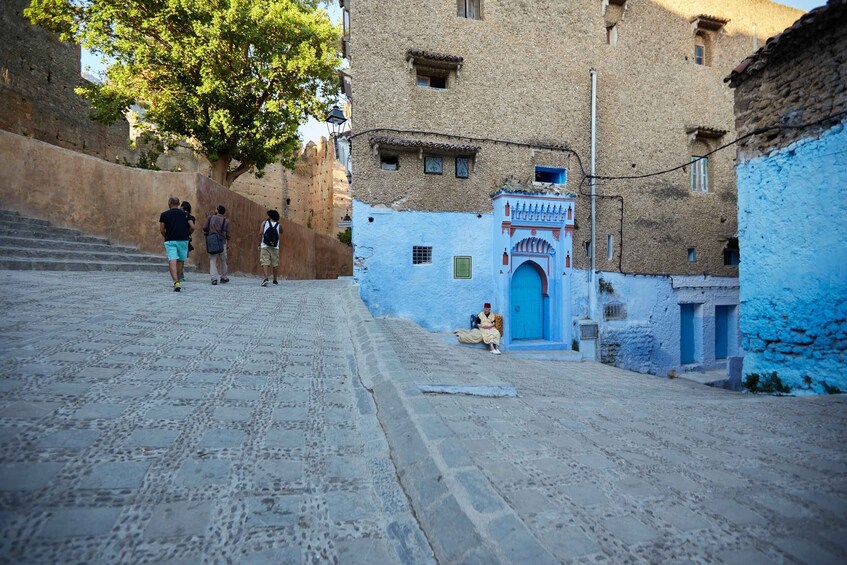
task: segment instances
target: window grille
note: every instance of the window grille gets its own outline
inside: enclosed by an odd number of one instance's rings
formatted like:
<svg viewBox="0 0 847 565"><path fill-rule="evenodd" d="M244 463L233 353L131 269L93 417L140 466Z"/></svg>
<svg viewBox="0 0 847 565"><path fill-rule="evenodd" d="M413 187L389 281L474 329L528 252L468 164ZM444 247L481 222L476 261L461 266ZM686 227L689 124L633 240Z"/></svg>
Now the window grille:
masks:
<svg viewBox="0 0 847 565"><path fill-rule="evenodd" d="M432 246L412 246L412 261L413 265L422 264L432 264Z"/></svg>
<svg viewBox="0 0 847 565"><path fill-rule="evenodd" d="M691 176L691 188L693 192L700 192L704 193L708 192L708 157L703 157L695 155L692 155Z"/></svg>
<svg viewBox="0 0 847 565"><path fill-rule="evenodd" d="M627 318L627 314L625 304L618 302L613 302L604 305L604 320L624 320Z"/></svg>

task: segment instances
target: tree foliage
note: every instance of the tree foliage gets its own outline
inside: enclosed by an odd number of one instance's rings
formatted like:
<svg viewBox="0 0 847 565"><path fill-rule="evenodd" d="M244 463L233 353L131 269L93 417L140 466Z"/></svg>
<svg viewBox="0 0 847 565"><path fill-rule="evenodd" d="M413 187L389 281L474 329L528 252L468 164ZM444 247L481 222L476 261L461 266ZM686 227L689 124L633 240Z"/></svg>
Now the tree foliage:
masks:
<svg viewBox="0 0 847 565"><path fill-rule="evenodd" d="M137 103L145 109L145 118L163 136L190 139L211 163L213 178L228 187L238 176L251 169L260 173L267 164L279 160L291 168L301 145L296 129L309 115L320 119L326 110L326 97L335 91L340 29L332 24L317 0L33 0L24 14L34 23L57 33L62 40L74 42L112 61L103 85L89 84L77 91L92 103L93 118L108 123L120 118L132 104Z"/></svg>

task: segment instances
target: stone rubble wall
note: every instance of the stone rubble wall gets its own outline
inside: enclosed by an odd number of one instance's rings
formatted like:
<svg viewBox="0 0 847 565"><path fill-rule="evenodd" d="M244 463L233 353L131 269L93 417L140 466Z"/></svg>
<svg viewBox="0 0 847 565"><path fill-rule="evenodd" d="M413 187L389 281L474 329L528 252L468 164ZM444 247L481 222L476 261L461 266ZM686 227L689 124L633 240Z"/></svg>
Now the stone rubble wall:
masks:
<svg viewBox="0 0 847 565"><path fill-rule="evenodd" d="M29 0L5 0L0 11L0 106L0 129L23 135L113 162L136 161L129 145L129 125L124 119L109 126L95 122L89 118L90 105L74 93L74 88L86 82L80 75L80 50L78 46L62 42L44 29L30 24L22 16L23 9L29 5Z"/></svg>
<svg viewBox="0 0 847 565"><path fill-rule="evenodd" d="M160 213L167 209L167 199L172 194L191 203L199 225L221 203L227 208L227 216L232 223L233 238L228 251L230 268L233 272L259 273L258 254L260 225L266 216L264 207L196 173L178 173L150 171L126 167L0 130L0 165L5 173L0 178L0 206L28 216L45 219L64 227L72 227L153 253L162 253L164 266L164 252L158 221ZM333 238L318 234L290 220L282 220L281 276L292 279L332 278L352 275L352 249ZM203 271L208 271L208 256L204 251L202 231L193 237L196 250L189 258Z"/></svg>
<svg viewBox="0 0 847 565"><path fill-rule="evenodd" d="M735 126L740 137L760 128L778 124L796 125L814 122L847 110L847 33L847 5L831 11L824 24L817 22L813 25L816 29L802 29L800 33L795 32L790 45L779 45L780 49L767 59L767 64L761 69L742 76L742 81L735 89ZM789 129L769 132L752 137L739 144L738 154L741 161L749 160L787 146L800 139L816 135L830 128L834 123L828 122L811 129Z"/></svg>

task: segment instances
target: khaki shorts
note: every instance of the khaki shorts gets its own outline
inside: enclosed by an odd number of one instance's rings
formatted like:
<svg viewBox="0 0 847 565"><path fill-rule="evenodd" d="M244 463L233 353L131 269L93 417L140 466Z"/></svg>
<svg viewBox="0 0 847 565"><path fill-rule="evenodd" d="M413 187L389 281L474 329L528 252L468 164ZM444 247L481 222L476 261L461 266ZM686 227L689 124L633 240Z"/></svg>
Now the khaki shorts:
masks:
<svg viewBox="0 0 847 565"><path fill-rule="evenodd" d="M270 247L264 247L260 249L260 265L262 266L279 267L279 249Z"/></svg>

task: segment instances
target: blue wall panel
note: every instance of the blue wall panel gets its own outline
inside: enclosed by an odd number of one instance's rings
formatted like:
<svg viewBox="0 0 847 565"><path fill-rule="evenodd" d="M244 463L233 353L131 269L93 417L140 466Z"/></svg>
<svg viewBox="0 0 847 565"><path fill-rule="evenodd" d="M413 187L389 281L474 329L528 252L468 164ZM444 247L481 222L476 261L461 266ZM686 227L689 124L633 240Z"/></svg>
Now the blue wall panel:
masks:
<svg viewBox="0 0 847 565"><path fill-rule="evenodd" d="M776 372L785 383L803 389L803 378L808 375L815 383L815 392L823 391L822 380L847 392L847 196L847 131L843 122L816 138L799 141L784 149L737 165L738 189L741 297L741 327L745 351L744 374Z"/></svg>

